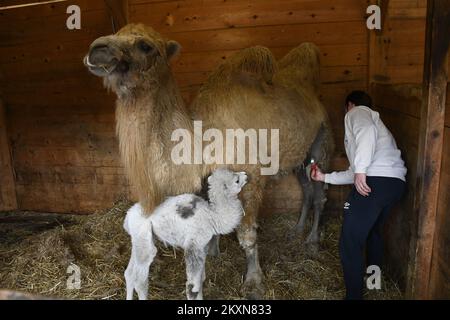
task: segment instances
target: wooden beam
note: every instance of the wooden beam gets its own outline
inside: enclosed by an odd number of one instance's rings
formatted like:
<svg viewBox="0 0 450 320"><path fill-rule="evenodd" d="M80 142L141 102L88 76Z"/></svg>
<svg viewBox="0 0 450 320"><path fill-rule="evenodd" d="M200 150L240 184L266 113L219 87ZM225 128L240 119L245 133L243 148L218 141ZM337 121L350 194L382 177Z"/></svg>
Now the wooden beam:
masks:
<svg viewBox="0 0 450 320"><path fill-rule="evenodd" d="M16 291L8 290L0 290L0 300L61 300L63 299L46 297L43 296L20 292Z"/></svg>
<svg viewBox="0 0 450 320"><path fill-rule="evenodd" d="M113 33L117 32L121 28L128 24L129 18L128 4L128 0L104 0L111 18L112 28Z"/></svg>
<svg viewBox="0 0 450 320"><path fill-rule="evenodd" d="M5 107L0 99L0 180L0 211L13 210L17 209L17 201L16 196L15 181L13 172L13 168L11 160L11 154L9 145L7 132L6 125L6 114Z"/></svg>
<svg viewBox="0 0 450 320"><path fill-rule="evenodd" d="M427 299L432 298L430 291L430 282L434 235L436 227L436 217L443 145L446 93L448 77L447 72L447 58L450 42L449 32L450 28L450 0L428 0L426 30L422 109L421 114L421 128L419 142L416 189L414 205L414 212L417 218L417 229L413 231L411 249L411 258L408 283L408 295L415 299Z"/></svg>
<svg viewBox="0 0 450 320"><path fill-rule="evenodd" d="M390 80L387 74L387 62L388 50L390 45L390 41L387 30L389 27L388 10L389 4L389 0L371 0L370 3L378 5L381 10L381 30L368 30L369 34L369 48L368 52L369 56L368 60L369 64L368 71L368 88L371 88L371 83L386 83Z"/></svg>

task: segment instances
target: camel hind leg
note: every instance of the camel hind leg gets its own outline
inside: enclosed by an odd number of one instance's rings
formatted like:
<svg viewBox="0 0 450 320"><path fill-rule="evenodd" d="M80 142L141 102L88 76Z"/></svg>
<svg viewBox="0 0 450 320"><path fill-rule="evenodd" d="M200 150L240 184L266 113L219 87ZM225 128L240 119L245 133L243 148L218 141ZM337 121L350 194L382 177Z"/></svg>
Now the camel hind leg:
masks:
<svg viewBox="0 0 450 320"><path fill-rule="evenodd" d="M266 180L265 176L260 176L259 173L251 175L250 180L246 187L242 190L241 195L242 196L245 215L240 225L237 230L237 235L240 245L245 250L247 265L247 269L242 291L245 297L249 299L260 299L264 296L265 290L263 282L264 277L259 262L259 255L257 241L257 219Z"/></svg>
<svg viewBox="0 0 450 320"><path fill-rule="evenodd" d="M310 245L313 253L317 253L319 246L319 225L321 216L322 216L324 207L327 200L326 195L326 190L327 186L324 182L311 181L313 189L313 211L314 209L313 225L311 231L306 240L306 243ZM328 126L322 125L311 147L310 152L311 158L315 160L321 170L325 172L328 170L329 165L332 154L334 151L334 144L330 128Z"/></svg>
<svg viewBox="0 0 450 320"><path fill-rule="evenodd" d="M306 168L302 166L297 169L296 175L302 189L303 193L303 197L302 206L299 219L297 223L288 233L288 239L291 240L298 236L301 236L304 230L305 224L311 207L313 202L314 192L313 186L311 182L307 176Z"/></svg>
<svg viewBox="0 0 450 320"><path fill-rule="evenodd" d="M314 211L312 228L305 242L311 246L313 252L318 252L319 234L319 226L320 218L323 212L324 206L326 202L326 185L322 182L312 181L308 176L309 173L306 169L312 158L324 172L328 169L330 158L334 150L334 146L330 129L326 126L322 125L318 132L314 141L310 148L307 158L302 166L298 170L297 176L303 191L303 201L301 213L298 223L290 233L290 238L302 232L311 207Z"/></svg>

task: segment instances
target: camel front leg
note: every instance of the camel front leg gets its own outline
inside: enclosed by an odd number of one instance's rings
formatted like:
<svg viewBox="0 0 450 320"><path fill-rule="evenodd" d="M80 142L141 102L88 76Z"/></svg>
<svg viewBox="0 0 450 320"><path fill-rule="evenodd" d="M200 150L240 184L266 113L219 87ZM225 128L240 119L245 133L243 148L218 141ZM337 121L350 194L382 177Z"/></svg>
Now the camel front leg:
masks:
<svg viewBox="0 0 450 320"><path fill-rule="evenodd" d="M219 235L214 235L209 242L208 247L208 253L209 255L214 257L218 257L220 253L220 249L219 245L220 237Z"/></svg>
<svg viewBox="0 0 450 320"><path fill-rule="evenodd" d="M250 225L242 225L238 228L237 233L240 245L245 250L247 265L247 269L244 284L242 290L243 293L247 299L252 299L256 300L262 298L265 292L265 289L263 283L263 274L260 266L257 241L257 227L255 223Z"/></svg>
<svg viewBox="0 0 450 320"><path fill-rule="evenodd" d="M259 257L257 241L257 224L256 222L264 188L265 179L260 176L252 176L247 186L243 189L242 194L243 203L245 214L240 226L237 229L237 235L240 245L245 250L247 265L247 270L242 290L245 297L249 299L260 299L264 296L265 290L263 282L263 273L259 261Z"/></svg>

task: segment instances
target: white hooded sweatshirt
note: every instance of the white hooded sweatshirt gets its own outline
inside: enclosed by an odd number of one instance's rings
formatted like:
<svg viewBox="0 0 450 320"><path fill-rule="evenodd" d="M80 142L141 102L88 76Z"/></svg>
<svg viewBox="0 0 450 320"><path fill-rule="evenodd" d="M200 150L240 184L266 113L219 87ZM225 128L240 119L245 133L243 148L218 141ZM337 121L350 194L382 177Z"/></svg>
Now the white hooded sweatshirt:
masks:
<svg viewBox="0 0 450 320"><path fill-rule="evenodd" d="M406 181L405 178L407 170L401 157L401 152L397 147L396 143L391 133L382 122L378 113L365 106L355 106L345 115L345 149L350 165L349 170L329 174L325 174L325 183L340 185L345 184L353 184L354 180L354 173L364 173L368 176L389 177L397 178Z"/></svg>

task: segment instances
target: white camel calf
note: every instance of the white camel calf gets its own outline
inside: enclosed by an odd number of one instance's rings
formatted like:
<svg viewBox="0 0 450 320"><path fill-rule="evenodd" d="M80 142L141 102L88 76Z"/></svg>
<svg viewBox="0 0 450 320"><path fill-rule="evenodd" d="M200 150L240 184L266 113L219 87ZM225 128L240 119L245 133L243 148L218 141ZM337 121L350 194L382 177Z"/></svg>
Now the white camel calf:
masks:
<svg viewBox="0 0 450 320"><path fill-rule="evenodd" d="M216 169L208 179L208 190L209 202L193 194L184 194L168 198L150 215L145 215L140 204L136 203L128 211L124 223L125 230L131 235L132 247L131 257L125 273L128 300L132 300L135 289L140 300L147 299L149 268L157 252L153 235L166 244L184 249L187 275L186 290L187 299L203 299L202 290L203 282L205 278L205 262L208 250L208 244L212 237L216 235L229 233L238 226L243 215L243 209L238 194L247 181L247 176L245 172L234 173L226 169Z"/></svg>

